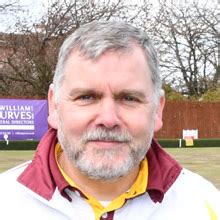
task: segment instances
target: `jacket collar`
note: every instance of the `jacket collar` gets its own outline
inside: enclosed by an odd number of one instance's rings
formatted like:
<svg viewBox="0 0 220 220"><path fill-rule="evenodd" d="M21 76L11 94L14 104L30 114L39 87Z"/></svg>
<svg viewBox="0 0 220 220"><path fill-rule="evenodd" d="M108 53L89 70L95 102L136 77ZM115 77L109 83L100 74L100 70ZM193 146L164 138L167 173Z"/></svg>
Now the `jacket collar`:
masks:
<svg viewBox="0 0 220 220"><path fill-rule="evenodd" d="M149 171L148 182L147 191L154 202L162 202L164 195L167 191L172 185L175 181L179 175L182 169L182 168L179 163L175 160L167 153L161 148L157 141L153 139L151 145L151 147L146 155L148 160Z"/></svg>
<svg viewBox="0 0 220 220"><path fill-rule="evenodd" d="M54 150L57 142L56 130L50 128L47 133L43 137L40 142L35 153L35 155L31 163L17 179L17 181L24 185L39 195L48 200L51 199L56 187L63 193L63 189L68 185L67 183L60 173L55 160L55 154Z"/></svg>
<svg viewBox="0 0 220 220"><path fill-rule="evenodd" d="M66 198L71 201L71 198L65 192L65 188L71 188L64 178L60 172L55 159L55 146L57 142L57 131L51 128L44 136L40 142L38 146L34 157L31 163L17 179L20 183L24 185L39 195L48 200L50 200L52 197L57 186L62 196ZM181 170L181 166L164 151L154 139L147 154L148 163L149 171L147 191L154 202L161 202L166 192L175 181L179 174Z"/></svg>

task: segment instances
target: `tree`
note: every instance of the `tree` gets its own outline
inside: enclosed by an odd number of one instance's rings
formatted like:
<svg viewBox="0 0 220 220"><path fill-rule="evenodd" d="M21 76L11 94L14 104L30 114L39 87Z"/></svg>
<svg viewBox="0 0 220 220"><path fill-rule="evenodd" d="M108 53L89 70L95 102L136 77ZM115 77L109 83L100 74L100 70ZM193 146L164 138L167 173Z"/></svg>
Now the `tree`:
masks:
<svg viewBox="0 0 220 220"><path fill-rule="evenodd" d="M195 3L183 6L175 5L169 5L165 2L160 4L160 8L155 18L155 28L154 33L156 37L157 44L160 45L159 50L161 61L161 68L164 75L164 81L170 84L184 94L190 97L200 97L210 89L216 86L219 72L218 70L217 57L217 49L218 45L217 32L217 10L213 8L200 7Z"/></svg>
<svg viewBox="0 0 220 220"><path fill-rule="evenodd" d="M15 0L11 2L9 1L6 3L1 3L0 6L0 14L4 14L13 13L21 9L21 8L18 3L18 0Z"/></svg>
<svg viewBox="0 0 220 220"><path fill-rule="evenodd" d="M168 4L167 1L161 1L157 9L147 0L139 0L138 5L135 3L129 5L122 0L102 0L98 1L88 0L75 0L71 1L67 0L49 0L49 6L45 15L33 24L29 24L29 16L26 21L18 21L12 30L12 33L0 35L0 51L2 47L6 52L4 56L0 52L0 94L7 96L37 97L46 98L48 87L52 80L57 58L58 49L66 36L81 25L94 20L125 20L145 30L155 43L158 50L161 63L161 70L164 83L183 95L199 99L207 91L216 87L219 79L219 66L218 61L220 43L219 38L219 33L217 29L218 20L217 13L217 8L213 8L201 7L195 3L190 5L178 5Z"/></svg>
<svg viewBox="0 0 220 220"><path fill-rule="evenodd" d="M3 37L8 49L8 53L6 57L0 61L0 65L5 67L0 69L0 81L2 85L0 88L1 93L8 96L14 96L31 97L36 96L42 98L46 98L48 87L52 80L57 58L58 49L66 36L81 25L94 20L102 20L119 19L117 18L126 19L127 11L134 8L134 5L125 5L122 0L114 1L115 2L103 0L98 2L88 0L84 1L80 0L68 1L65 0L61 1L57 0L51 2L46 13L37 24L30 25L29 23L17 22L16 27L16 34L11 33L3 36Z"/></svg>

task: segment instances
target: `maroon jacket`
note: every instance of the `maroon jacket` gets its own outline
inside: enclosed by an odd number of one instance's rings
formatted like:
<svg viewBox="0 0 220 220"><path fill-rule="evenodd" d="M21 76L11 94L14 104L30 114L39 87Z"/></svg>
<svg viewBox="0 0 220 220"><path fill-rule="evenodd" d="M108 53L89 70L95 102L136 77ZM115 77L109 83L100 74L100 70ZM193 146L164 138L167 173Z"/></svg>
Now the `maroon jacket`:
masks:
<svg viewBox="0 0 220 220"><path fill-rule="evenodd" d="M39 195L48 200L51 199L56 187L58 187L59 191L64 197L70 200L72 199L65 193L65 188L73 189L66 181L60 172L55 159L55 146L57 142L57 132L53 129L49 129L39 144L32 162L24 171L18 178L18 181ZM171 185L173 184L180 173L182 167L164 151L154 139L146 156L148 161L149 170L148 183L146 191L148 192L151 198L155 202L162 202L164 195Z"/></svg>

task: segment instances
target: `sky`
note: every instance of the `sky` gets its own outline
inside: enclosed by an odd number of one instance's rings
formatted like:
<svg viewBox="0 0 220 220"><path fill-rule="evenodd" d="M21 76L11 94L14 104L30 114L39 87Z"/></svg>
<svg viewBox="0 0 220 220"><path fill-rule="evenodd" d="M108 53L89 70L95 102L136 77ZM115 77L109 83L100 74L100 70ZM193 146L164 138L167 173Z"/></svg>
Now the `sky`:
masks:
<svg viewBox="0 0 220 220"><path fill-rule="evenodd" d="M33 22L40 18L44 13L46 10L45 4L46 6L47 4L47 0L19 0L19 1L23 7L24 10L21 12L15 14L17 15L0 13L0 32L8 31L6 30L10 27L8 26L14 26L17 20L16 16L17 17L19 17L24 18L28 16L30 22L33 21ZM0 0L0 4L15 2L12 0Z"/></svg>
<svg viewBox="0 0 220 220"><path fill-rule="evenodd" d="M0 15L0 32L10 32L10 25L11 27L15 26L17 20L16 16L17 16L25 19L28 15L28 21L31 22L35 22L46 12L48 0L18 0L24 7L25 11L18 13L17 12L15 17L15 15L9 14L7 15L1 12ZM210 6L208 7L216 7L218 2L219 2L220 5L220 0L196 0L197 1L201 4L205 2ZM182 4L191 2L196 1L194 0L166 0L171 2L175 2L175 4ZM136 3L140 4L145 0L123 0L130 3ZM0 4L14 2L14 0L0 0ZM159 0L149 0L156 6L157 6ZM113 0L111 1L115 1L117 0ZM163 1L165 0L160 0Z"/></svg>

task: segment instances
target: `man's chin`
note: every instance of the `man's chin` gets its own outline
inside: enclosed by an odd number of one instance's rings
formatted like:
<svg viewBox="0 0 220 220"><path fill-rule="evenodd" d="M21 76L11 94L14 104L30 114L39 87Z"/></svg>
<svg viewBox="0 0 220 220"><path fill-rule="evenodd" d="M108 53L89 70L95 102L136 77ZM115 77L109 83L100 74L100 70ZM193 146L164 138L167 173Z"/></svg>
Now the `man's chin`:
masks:
<svg viewBox="0 0 220 220"><path fill-rule="evenodd" d="M107 182L112 182L116 181L122 177L127 175L132 169L134 165L134 164L131 160L127 161L118 159L111 158L111 160L104 158L98 159L100 158L95 158L98 160L88 162L90 161L81 160L83 161L78 161L76 165L80 172L87 176L89 178L94 180Z"/></svg>
<svg viewBox="0 0 220 220"><path fill-rule="evenodd" d="M106 175L106 172L104 175L100 175L100 172L97 176L97 173L93 175L93 174L82 171L82 174L88 177L89 179L94 180L100 182L116 182L121 178L127 175L129 172L121 174L115 174L111 175L113 174Z"/></svg>

